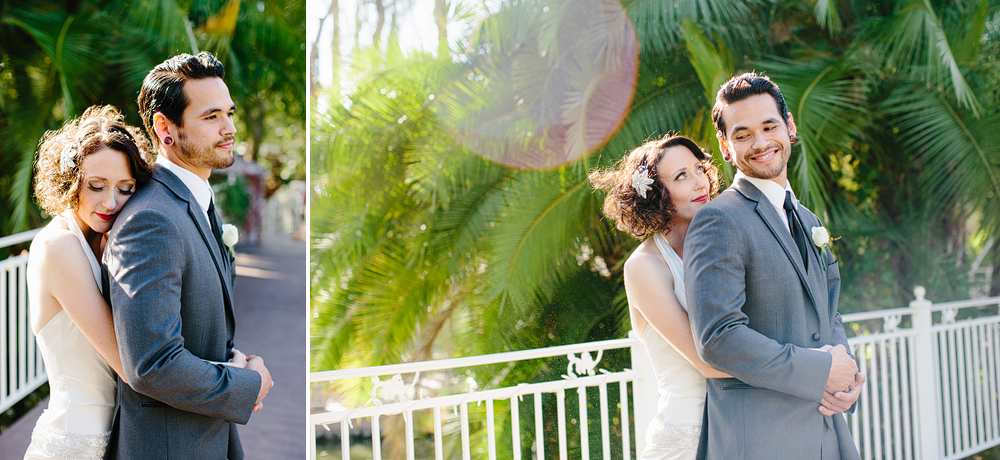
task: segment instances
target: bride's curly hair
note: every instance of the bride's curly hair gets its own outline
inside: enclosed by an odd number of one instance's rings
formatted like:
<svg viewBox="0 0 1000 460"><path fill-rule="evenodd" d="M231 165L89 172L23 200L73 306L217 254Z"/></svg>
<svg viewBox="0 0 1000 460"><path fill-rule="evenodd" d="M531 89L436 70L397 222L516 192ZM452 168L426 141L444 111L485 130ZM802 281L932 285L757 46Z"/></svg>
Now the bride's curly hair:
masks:
<svg viewBox="0 0 1000 460"><path fill-rule="evenodd" d="M153 157L148 140L137 128L127 125L118 109L110 105L89 107L79 118L68 120L60 129L47 131L40 141L35 164L34 189L37 201L49 215L55 216L68 209L76 210L79 202L79 190L84 179L81 166L85 157L107 147L126 155L131 174L138 188L148 182L152 176Z"/></svg>
<svg viewBox="0 0 1000 460"><path fill-rule="evenodd" d="M608 192L601 211L615 223L618 229L638 239L644 239L657 232L664 232L670 229L672 218L675 212L668 190L663 186L658 178L658 167L664 153L668 149L675 146L682 146L688 149L702 162L709 180L709 195L713 197L718 193L719 187L718 167L711 161L711 156L690 139L684 136L668 134L662 138L648 141L632 151L610 168L592 170L588 177L594 188ZM646 192L646 199L638 194L632 184L632 176L643 164L647 169L647 177L653 179L652 188Z"/></svg>

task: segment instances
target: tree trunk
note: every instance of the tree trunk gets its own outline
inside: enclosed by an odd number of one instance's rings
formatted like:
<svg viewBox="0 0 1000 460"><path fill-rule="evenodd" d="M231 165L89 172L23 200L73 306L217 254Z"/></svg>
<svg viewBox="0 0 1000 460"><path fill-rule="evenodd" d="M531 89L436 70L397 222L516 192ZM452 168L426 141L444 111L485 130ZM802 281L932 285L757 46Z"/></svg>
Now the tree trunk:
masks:
<svg viewBox="0 0 1000 460"><path fill-rule="evenodd" d="M332 18L333 22L333 38L331 44L331 48L333 59L333 83L336 87L338 82L339 52L339 9L338 0L332 0L327 15L321 18L316 37L310 52L310 94L313 95L319 90L318 74L320 73L319 64L319 38L322 34L325 23L328 18Z"/></svg>
<svg viewBox="0 0 1000 460"><path fill-rule="evenodd" d="M435 23L438 29L438 58L444 58L448 56L450 51L448 42L447 31L447 5L446 0L435 0L435 4L434 15Z"/></svg>
<svg viewBox="0 0 1000 460"><path fill-rule="evenodd" d="M319 88L318 75L319 71L318 40L320 35L321 35L326 17L320 19L316 40L311 47L309 59L310 71L309 91L310 95L314 95Z"/></svg>
<svg viewBox="0 0 1000 460"><path fill-rule="evenodd" d="M264 135L264 129L265 118L267 110L264 106L263 101L259 98L254 98L249 111L248 110L249 119L247 123L250 133L250 145L248 151L250 155L249 162L256 163L258 159L260 148Z"/></svg>
<svg viewBox="0 0 1000 460"><path fill-rule="evenodd" d="M385 21L386 9L383 0L375 0L374 2L376 7L377 15L377 20L376 27L375 31L373 35L373 46L378 46L380 42L382 31L383 26Z"/></svg>
<svg viewBox="0 0 1000 460"><path fill-rule="evenodd" d="M331 40L332 58L332 86L336 93L339 93L340 83L339 78L341 62L339 33L340 35L339 16L339 0L333 0L329 11L333 21L333 35Z"/></svg>

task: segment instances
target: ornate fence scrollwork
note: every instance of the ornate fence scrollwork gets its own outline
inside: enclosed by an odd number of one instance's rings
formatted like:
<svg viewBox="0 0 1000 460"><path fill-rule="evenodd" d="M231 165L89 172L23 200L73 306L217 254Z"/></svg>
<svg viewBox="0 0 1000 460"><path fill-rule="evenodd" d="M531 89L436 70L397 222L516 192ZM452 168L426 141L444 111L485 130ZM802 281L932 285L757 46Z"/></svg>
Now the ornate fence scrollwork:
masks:
<svg viewBox="0 0 1000 460"><path fill-rule="evenodd" d="M892 332L897 330L902 321L902 315L892 315L884 318L883 327L884 332Z"/></svg>
<svg viewBox="0 0 1000 460"><path fill-rule="evenodd" d="M393 376L388 380L382 381L377 375L370 378L373 385L371 392L371 398L366 402L364 406L371 404L375 406L380 406L387 402L406 402L410 401L410 392L415 386L419 378L419 372L417 372L409 386L405 384L401 375L397 374Z"/></svg>
<svg viewBox="0 0 1000 460"><path fill-rule="evenodd" d="M596 358L591 357L590 352L585 351L580 353L580 358L571 353L567 355L568 362L567 367L567 374L561 376L566 379L574 379L584 375L593 376L596 374L596 368L603 356L603 350L598 350Z"/></svg>

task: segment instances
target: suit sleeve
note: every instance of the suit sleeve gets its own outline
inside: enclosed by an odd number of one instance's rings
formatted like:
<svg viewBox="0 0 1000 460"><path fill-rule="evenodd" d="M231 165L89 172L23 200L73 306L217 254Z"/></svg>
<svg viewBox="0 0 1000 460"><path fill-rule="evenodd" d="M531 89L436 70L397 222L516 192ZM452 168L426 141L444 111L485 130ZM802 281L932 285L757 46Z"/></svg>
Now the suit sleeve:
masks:
<svg viewBox="0 0 1000 460"><path fill-rule="evenodd" d="M857 359L853 353L849 344L843 324L842 317L839 311L839 298L841 281L841 277L839 271L839 263L837 262L830 249L826 249L821 252L823 263L827 264L827 281L829 296L829 303L832 314L831 325L832 323L832 345L843 345L852 358ZM857 401L846 411L849 413L854 413L857 405Z"/></svg>
<svg viewBox="0 0 1000 460"><path fill-rule="evenodd" d="M256 371L215 364L194 355L186 348L182 334L181 309L182 276L186 263L186 256L179 243L185 237L173 221L160 212L144 209L126 217L109 242L105 252L109 275L109 294L124 372L130 385L135 391L182 410L243 424L249 420L260 386L260 376Z"/></svg>
<svg viewBox="0 0 1000 460"><path fill-rule="evenodd" d="M770 389L816 402L821 402L832 362L830 354L778 342L750 328L748 318L742 310L746 301L745 281L746 266L750 245L737 222L723 210L710 206L702 209L696 214L688 230L684 246L685 276L686 294L691 325L697 351L706 363L750 385Z"/></svg>
<svg viewBox="0 0 1000 460"><path fill-rule="evenodd" d="M834 346L840 344L844 346L852 357L854 357L850 347L842 321L842 317L838 310L841 279L839 272L839 266L829 249L823 250L823 261L828 265L827 274L827 280L829 295L829 303L832 315L833 338L832 343Z"/></svg>

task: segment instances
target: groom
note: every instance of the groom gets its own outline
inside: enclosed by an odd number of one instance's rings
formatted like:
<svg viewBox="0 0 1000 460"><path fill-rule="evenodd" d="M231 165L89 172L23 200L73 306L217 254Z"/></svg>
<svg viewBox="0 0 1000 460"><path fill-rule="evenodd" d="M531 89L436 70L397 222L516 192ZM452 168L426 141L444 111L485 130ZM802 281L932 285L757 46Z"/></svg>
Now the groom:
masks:
<svg viewBox="0 0 1000 460"><path fill-rule="evenodd" d="M708 397L698 458L717 459L851 460L860 458L841 411L852 410L864 381L850 352L838 308L840 280L839 268L830 251L814 244L810 237L813 228L822 227L817 217L798 203L787 181L787 164L797 129L777 86L767 78L749 72L731 79L721 87L712 114L724 159L739 170L731 187L695 214L684 245L686 294L692 330L699 355L710 365L735 377L728 379L708 379Z"/></svg>
<svg viewBox="0 0 1000 460"><path fill-rule="evenodd" d="M113 433L105 458L134 459L240 459L244 458L235 423L245 424L273 384L261 357L249 357L244 368L220 365L233 354L234 323L233 304L234 260L231 251L222 244L208 178L212 170L232 165L235 128L231 119L236 108L222 79L225 69L211 53L203 52L195 56L180 54L158 65L145 77L137 103L146 129L158 153L151 182L137 191L119 215L109 235L104 257L109 294L126 383L119 379Z"/></svg>

